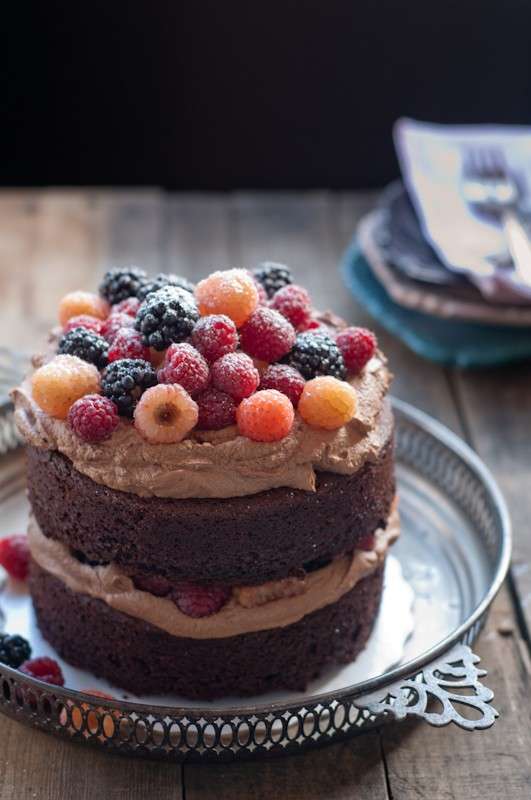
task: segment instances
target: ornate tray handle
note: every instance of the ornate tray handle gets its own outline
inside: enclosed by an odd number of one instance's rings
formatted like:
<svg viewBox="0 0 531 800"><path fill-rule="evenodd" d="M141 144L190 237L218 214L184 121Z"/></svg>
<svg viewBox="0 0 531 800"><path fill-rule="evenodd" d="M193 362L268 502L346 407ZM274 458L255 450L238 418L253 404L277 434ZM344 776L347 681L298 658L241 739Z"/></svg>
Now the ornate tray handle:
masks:
<svg viewBox="0 0 531 800"><path fill-rule="evenodd" d="M478 679L486 675L486 671L475 666L480 660L468 646L459 644L438 660L431 663L415 676L398 681L378 692L358 698L353 702L357 707L368 711L377 717L384 715L393 715L398 721L407 717L417 717L436 727L441 727L452 722L466 730L479 730L491 727L499 713L490 705L494 693ZM470 716L463 716L460 710L463 706L474 713Z"/></svg>

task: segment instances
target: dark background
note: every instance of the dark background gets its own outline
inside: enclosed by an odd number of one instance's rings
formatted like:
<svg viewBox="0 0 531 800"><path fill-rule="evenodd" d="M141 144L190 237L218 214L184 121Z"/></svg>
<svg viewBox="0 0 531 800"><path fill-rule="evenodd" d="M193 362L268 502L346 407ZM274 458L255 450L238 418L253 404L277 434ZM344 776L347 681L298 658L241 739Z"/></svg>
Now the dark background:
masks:
<svg viewBox="0 0 531 800"><path fill-rule="evenodd" d="M383 184L398 172L391 140L391 125L401 114L439 122L531 122L531 3L527 0L464 0L457 2L366 0L286 0L282 3L251 0L168 2L139 0L80 3L75 2L3 3L0 137L2 185L160 185L176 189L223 189L235 187L363 187Z"/></svg>

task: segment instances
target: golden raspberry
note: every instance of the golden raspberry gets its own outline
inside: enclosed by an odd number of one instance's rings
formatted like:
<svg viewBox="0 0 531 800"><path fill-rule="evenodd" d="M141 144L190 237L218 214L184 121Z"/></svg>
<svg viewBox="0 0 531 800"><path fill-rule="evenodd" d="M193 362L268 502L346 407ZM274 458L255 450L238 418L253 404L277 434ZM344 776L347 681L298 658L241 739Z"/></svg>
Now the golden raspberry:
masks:
<svg viewBox="0 0 531 800"><path fill-rule="evenodd" d="M198 419L198 406L186 391L178 384L158 384L146 390L140 399L134 411L134 422L137 429L146 440L151 443L173 443L180 442L196 426Z"/></svg>
<svg viewBox="0 0 531 800"><path fill-rule="evenodd" d="M236 417L239 432L253 441L268 442L277 441L288 435L292 428L294 419L294 410L291 402L284 394L272 389L259 391L243 400L237 408Z"/></svg>
<svg viewBox="0 0 531 800"><path fill-rule="evenodd" d="M349 383L330 376L315 377L305 384L298 406L298 410L301 416L307 424L313 427L334 430L349 422L355 415L357 404L357 396L355 391Z"/></svg>
<svg viewBox="0 0 531 800"><path fill-rule="evenodd" d="M258 303L258 292L254 280L246 270L237 269L222 271L216 271L197 284L195 294L200 314L204 316L215 314L225 314L239 327L243 325L257 307Z"/></svg>
<svg viewBox="0 0 531 800"><path fill-rule="evenodd" d="M63 354L55 356L52 360L36 370L31 379L32 393L34 400L42 410L51 416L60 419L66 419L70 408L75 401L88 394L97 394L100 390L100 376L96 367L75 356Z"/></svg>
<svg viewBox="0 0 531 800"><path fill-rule="evenodd" d="M106 300L96 294L84 291L74 291L65 295L60 302L58 314L61 325L64 327L70 318L80 315L88 315L100 319L104 319L110 314L110 307Z"/></svg>

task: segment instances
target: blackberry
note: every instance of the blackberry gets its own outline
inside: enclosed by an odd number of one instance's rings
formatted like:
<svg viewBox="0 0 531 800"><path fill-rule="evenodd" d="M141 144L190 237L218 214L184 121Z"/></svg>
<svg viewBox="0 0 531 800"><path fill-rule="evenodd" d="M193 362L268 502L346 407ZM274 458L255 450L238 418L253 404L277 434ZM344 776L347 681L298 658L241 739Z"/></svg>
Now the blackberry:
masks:
<svg viewBox="0 0 531 800"><path fill-rule="evenodd" d="M193 294L195 285L185 278L174 274L159 273L155 278L146 281L139 289L136 296L142 301L150 294L158 290L167 286L174 286L185 290Z"/></svg>
<svg viewBox="0 0 531 800"><path fill-rule="evenodd" d="M106 272L99 287L99 292L112 306L132 296L137 296L137 293L146 281L147 277L144 270L134 267L129 267L125 268L116 268Z"/></svg>
<svg viewBox="0 0 531 800"><path fill-rule="evenodd" d="M280 289L287 285L292 283L292 278L290 270L287 266L273 262L262 262L259 266L253 273L254 278L263 286L267 294L269 299Z"/></svg>
<svg viewBox="0 0 531 800"><path fill-rule="evenodd" d="M299 371L305 379L309 380L317 376L330 375L343 381L346 377L347 372L341 352L333 340L327 334L321 333L305 332L297 335L294 346L283 360Z"/></svg>
<svg viewBox="0 0 531 800"><path fill-rule="evenodd" d="M22 663L31 657L31 647L28 641L21 636L17 635L10 635L4 633L0 635L0 662L14 668L18 668Z"/></svg>
<svg viewBox="0 0 531 800"><path fill-rule="evenodd" d="M138 311L135 323L135 328L142 333L145 344L159 351L166 349L171 343L184 341L190 334L199 318L199 313L193 295L184 289L174 286L167 286L147 296Z"/></svg>
<svg viewBox="0 0 531 800"><path fill-rule="evenodd" d="M132 417L136 404L145 390L157 384L157 377L154 369L147 361L140 359L120 359L110 363L103 372L101 385L102 393L116 404L120 416Z"/></svg>
<svg viewBox="0 0 531 800"><path fill-rule="evenodd" d="M83 327L76 327L63 335L59 341L58 348L58 353L76 356L89 363L93 364L99 369L103 368L107 364L108 344L106 340L98 334Z"/></svg>

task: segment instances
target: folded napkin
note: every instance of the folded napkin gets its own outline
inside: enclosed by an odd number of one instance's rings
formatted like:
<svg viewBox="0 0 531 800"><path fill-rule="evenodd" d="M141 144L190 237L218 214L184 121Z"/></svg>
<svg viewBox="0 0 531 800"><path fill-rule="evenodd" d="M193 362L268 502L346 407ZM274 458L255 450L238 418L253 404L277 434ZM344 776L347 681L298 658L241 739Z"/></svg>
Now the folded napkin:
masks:
<svg viewBox="0 0 531 800"><path fill-rule="evenodd" d="M497 147L504 155L508 168L520 177L524 193L522 208L524 214L531 212L531 199L528 189L531 185L531 127L481 125L473 126L451 126L423 123L408 119L399 119L395 125L394 140L404 180L418 216L425 237L432 245L441 261L450 269L465 273L490 300L501 302L518 302L531 303L531 288L522 285L516 280L513 270L507 267L510 258L501 228L494 221L490 222L472 211L462 196L461 185L464 152L474 146Z"/></svg>

